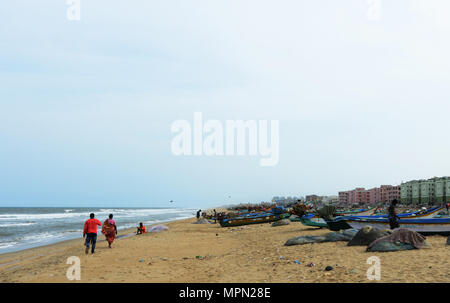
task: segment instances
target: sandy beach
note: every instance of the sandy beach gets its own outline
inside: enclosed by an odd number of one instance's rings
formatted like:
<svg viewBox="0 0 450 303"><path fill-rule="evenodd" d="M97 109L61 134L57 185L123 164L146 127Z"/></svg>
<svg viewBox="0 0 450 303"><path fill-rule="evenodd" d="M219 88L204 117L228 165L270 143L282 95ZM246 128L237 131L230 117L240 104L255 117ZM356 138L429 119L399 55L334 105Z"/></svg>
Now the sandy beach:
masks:
<svg viewBox="0 0 450 303"><path fill-rule="evenodd" d="M381 282L450 282L450 267L449 254L450 246L446 246L446 236L428 236L426 241L432 245L432 249L427 249L382 253L367 253L364 247L346 247L347 242L313 244L285 247L285 241L296 236L326 234L330 230L309 228L296 221L287 226L272 227L270 223L228 228L221 228L219 224L191 224L197 220L193 218L165 223L169 227L167 231L117 239L114 243L112 250L108 248L103 235L99 234L95 255L84 255L83 238L17 252L0 255L0 282L170 282L280 282L284 283L313 282L374 282L367 279L366 272L369 266L366 262L370 256L378 256L381 261ZM66 262L69 256L78 256L81 261L81 281L69 281L66 277L66 272L69 266ZM311 268L305 265L313 261L317 265ZM136 230L130 230L119 233L123 235L131 233ZM332 266L333 270L325 271L325 266Z"/></svg>

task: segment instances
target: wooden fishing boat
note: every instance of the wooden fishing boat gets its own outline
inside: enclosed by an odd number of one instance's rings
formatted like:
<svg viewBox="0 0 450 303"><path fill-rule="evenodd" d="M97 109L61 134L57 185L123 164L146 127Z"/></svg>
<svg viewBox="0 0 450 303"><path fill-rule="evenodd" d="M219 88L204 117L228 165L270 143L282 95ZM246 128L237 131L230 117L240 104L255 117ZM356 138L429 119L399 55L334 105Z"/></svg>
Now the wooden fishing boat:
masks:
<svg viewBox="0 0 450 303"><path fill-rule="evenodd" d="M291 215L287 213L278 214L272 213L267 213L269 212L265 213L262 213L256 214L252 216L236 217L234 218L224 219L219 222L222 228L223 227L231 227L245 225L254 224L267 223L277 221L282 219L287 218Z"/></svg>
<svg viewBox="0 0 450 303"><path fill-rule="evenodd" d="M290 221L295 222L300 222L304 225L306 226L319 227L327 227L325 220L316 215L312 214L308 214L310 215L303 216L301 217L289 218Z"/></svg>
<svg viewBox="0 0 450 303"><path fill-rule="evenodd" d="M355 227L350 224L350 219L355 221L364 222L360 220L365 220L369 222L372 220L375 220L374 222L378 222L377 220L384 220L388 223L387 215L379 215L375 216L346 216L338 217L332 221L327 221L328 228L333 231L338 231L344 229L351 229ZM442 206L438 207L432 208L424 212L421 211L410 213L399 214L398 217L402 220L421 220L432 219L442 210ZM386 227L389 228L389 223Z"/></svg>
<svg viewBox="0 0 450 303"><path fill-rule="evenodd" d="M308 215L300 217L292 218L289 219L293 222L300 222L304 225L306 226L319 227L323 228L324 227L328 227L328 225L326 221L322 218L317 215L312 214L308 214ZM356 215L369 215L374 213L376 209L372 208L373 209L362 209L358 211L340 212L338 212L339 216Z"/></svg>
<svg viewBox="0 0 450 303"><path fill-rule="evenodd" d="M407 228L414 231L418 232L422 234L441 234L445 235L450 234L450 218L439 218L417 219L406 217L407 218L402 218L398 221L401 228ZM340 217L339 219L343 220L353 228L359 230L365 226L369 226L382 230L391 228L390 227L388 218L371 218L349 217Z"/></svg>

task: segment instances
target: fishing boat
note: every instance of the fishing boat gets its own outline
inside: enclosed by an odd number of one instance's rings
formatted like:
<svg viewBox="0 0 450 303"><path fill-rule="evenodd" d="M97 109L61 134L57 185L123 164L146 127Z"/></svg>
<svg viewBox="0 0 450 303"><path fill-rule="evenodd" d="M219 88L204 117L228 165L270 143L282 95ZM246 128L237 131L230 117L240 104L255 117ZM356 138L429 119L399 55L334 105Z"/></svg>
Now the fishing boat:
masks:
<svg viewBox="0 0 450 303"><path fill-rule="evenodd" d="M276 221L287 218L291 215L285 212L284 208L277 207L268 212L261 212L251 213L241 216L230 218L220 220L221 227L231 227L245 225L254 224L267 223Z"/></svg>
<svg viewBox="0 0 450 303"><path fill-rule="evenodd" d="M398 219L399 226L402 228L407 228L422 234L441 234L445 235L450 234L450 218L433 218L421 219L415 218L406 217ZM390 226L388 218L372 218L350 217L341 217L337 220L344 220L351 228L359 230L365 226L369 226L382 230L391 228Z"/></svg>
<svg viewBox="0 0 450 303"><path fill-rule="evenodd" d="M304 225L306 226L319 227L323 228L324 227L328 227L327 222L322 218L317 215L313 214L308 214L308 215L300 217L290 218L290 221L295 222L300 222ZM356 211L341 212L337 212L338 216L360 215L364 216L365 215L370 215L374 213L376 209L374 208L370 208L372 209L363 209Z"/></svg>
<svg viewBox="0 0 450 303"><path fill-rule="evenodd" d="M350 219L354 220L357 218L361 220L368 220L366 221L375 220L386 220L388 223L388 215L378 215L374 216L344 216L335 218L333 221L326 221L328 228L333 231L337 231L345 229L350 229L354 228L349 221ZM437 216L440 211L442 211L442 206L438 206L440 207L435 207L425 211L421 211L409 213L398 214L398 216L401 220L405 219L412 220L419 220L432 219Z"/></svg>

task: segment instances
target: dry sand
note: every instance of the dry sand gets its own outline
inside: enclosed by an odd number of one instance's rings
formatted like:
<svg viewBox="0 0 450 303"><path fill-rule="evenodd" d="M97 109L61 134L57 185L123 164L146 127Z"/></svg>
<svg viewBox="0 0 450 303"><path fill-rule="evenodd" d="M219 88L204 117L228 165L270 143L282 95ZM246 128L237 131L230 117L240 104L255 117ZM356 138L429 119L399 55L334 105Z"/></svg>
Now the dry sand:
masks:
<svg viewBox="0 0 450 303"><path fill-rule="evenodd" d="M78 256L81 261L81 282L371 282L366 277L366 272L369 266L365 261L371 256L378 256L381 261L381 282L450 282L450 246L446 246L446 236L430 236L426 238L433 248L428 249L382 253L365 253L365 247L347 247L345 242L313 244L287 247L283 245L287 239L302 235L324 235L330 230L309 228L296 221L287 226L273 227L269 224L261 224L230 228L222 228L217 224L193 224L195 218L167 223L169 230L159 233L152 233L115 240L112 249L108 249L106 241L98 241L95 255L84 255L83 238L9 254L0 255L0 282L69 282L66 277L66 272L70 265L65 264L69 256ZM333 271L324 271L326 266L333 266ZM306 267L309 262L314 262L316 267ZM99 240L105 238L99 233ZM296 265L295 260L301 261ZM202 260L195 257L202 256Z"/></svg>

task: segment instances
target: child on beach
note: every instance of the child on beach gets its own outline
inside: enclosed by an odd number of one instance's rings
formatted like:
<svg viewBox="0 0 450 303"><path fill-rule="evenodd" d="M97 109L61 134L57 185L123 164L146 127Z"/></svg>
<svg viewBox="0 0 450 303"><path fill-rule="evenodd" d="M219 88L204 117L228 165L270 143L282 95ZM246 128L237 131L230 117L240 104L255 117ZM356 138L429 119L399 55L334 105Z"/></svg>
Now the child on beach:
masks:
<svg viewBox="0 0 450 303"><path fill-rule="evenodd" d="M137 229L137 235L146 233L146 229L142 222L140 224L139 222L139 227Z"/></svg>

